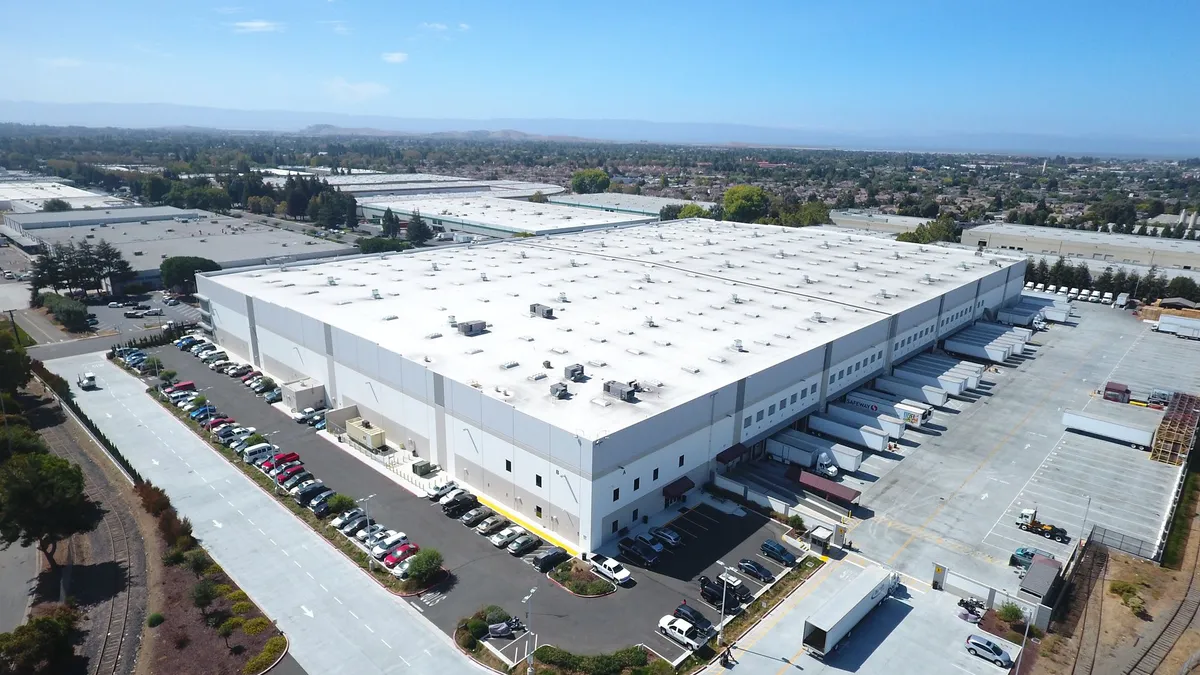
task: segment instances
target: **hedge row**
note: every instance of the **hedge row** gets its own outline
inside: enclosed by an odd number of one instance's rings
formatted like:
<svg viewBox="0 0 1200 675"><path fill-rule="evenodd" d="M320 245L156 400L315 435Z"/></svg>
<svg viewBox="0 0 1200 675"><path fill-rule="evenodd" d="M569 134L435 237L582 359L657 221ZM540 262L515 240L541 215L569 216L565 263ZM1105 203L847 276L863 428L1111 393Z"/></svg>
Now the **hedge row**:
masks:
<svg viewBox="0 0 1200 675"><path fill-rule="evenodd" d="M35 304L46 307L54 316L69 332L85 332L88 328L88 313L87 306L77 300L51 292L46 292L38 295L35 300Z"/></svg>
<svg viewBox="0 0 1200 675"><path fill-rule="evenodd" d="M593 655L577 655L559 648L547 645L537 649L534 654L536 659L548 665L556 666L569 671L583 673L587 675L618 675L627 668L645 667L649 661L649 656L642 646L632 646L617 651L611 654Z"/></svg>
<svg viewBox="0 0 1200 675"><path fill-rule="evenodd" d="M71 410L93 437L97 439L108 454L131 478L136 485L142 483L143 479L137 471L118 449L116 445L107 438L74 401L74 396L67 381L63 378L49 371L42 362L36 359L31 359L33 372L57 394L60 401Z"/></svg>
<svg viewBox="0 0 1200 675"><path fill-rule="evenodd" d="M261 652L250 659L244 667L242 672L247 675L255 675L265 670L274 664L276 660L282 656L287 647L287 640L282 636L275 636L268 639Z"/></svg>

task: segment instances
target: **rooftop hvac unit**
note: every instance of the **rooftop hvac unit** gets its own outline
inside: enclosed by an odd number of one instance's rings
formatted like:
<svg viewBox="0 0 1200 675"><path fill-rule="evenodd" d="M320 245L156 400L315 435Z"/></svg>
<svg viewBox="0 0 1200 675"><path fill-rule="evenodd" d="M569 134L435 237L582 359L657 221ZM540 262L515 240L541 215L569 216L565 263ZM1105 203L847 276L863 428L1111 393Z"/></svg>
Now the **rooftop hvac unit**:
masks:
<svg viewBox="0 0 1200 675"><path fill-rule="evenodd" d="M431 262L431 267L432 271L439 271L439 268L438 263L434 262L432 264Z"/></svg>
<svg viewBox="0 0 1200 675"><path fill-rule="evenodd" d="M553 308L539 303L533 303L529 308L530 316L535 316L546 319L554 319Z"/></svg>
<svg viewBox="0 0 1200 675"><path fill-rule="evenodd" d="M740 304L742 301L736 293L735 293L731 295L731 302L734 304Z"/></svg>
<svg viewBox="0 0 1200 675"><path fill-rule="evenodd" d="M328 286L336 286L337 284L337 280L332 276L327 276L326 281Z"/></svg>
<svg viewBox="0 0 1200 675"><path fill-rule="evenodd" d="M627 402L633 402L637 391L636 382L625 383L613 380L604 382L604 393L614 398Z"/></svg>
<svg viewBox="0 0 1200 675"><path fill-rule="evenodd" d="M569 262L570 266L573 267L578 267L577 259L571 258Z"/></svg>
<svg viewBox="0 0 1200 675"><path fill-rule="evenodd" d="M551 361L547 360L543 360L543 367L547 369L551 369L552 368Z"/></svg>
<svg viewBox="0 0 1200 675"><path fill-rule="evenodd" d="M731 346L731 349L736 352L743 352L743 345L742 340L736 338Z"/></svg>
<svg viewBox="0 0 1200 675"><path fill-rule="evenodd" d="M643 281L646 283L652 283L652 279L650 274L646 273L643 277Z"/></svg>
<svg viewBox="0 0 1200 675"><path fill-rule="evenodd" d="M481 320L472 320L458 323L457 327L460 333L466 336L475 336L484 333L486 330L486 322Z"/></svg>
<svg viewBox="0 0 1200 675"><path fill-rule="evenodd" d="M654 320L652 316L646 316L645 321L644 319L643 326L651 328L658 327Z"/></svg>
<svg viewBox="0 0 1200 675"><path fill-rule="evenodd" d="M455 315L448 315L448 323L451 327L455 327L459 324L456 320Z"/></svg>
<svg viewBox="0 0 1200 675"><path fill-rule="evenodd" d="M569 395L569 391L567 385L562 383L555 383L550 385L550 393L553 398L558 399L566 399Z"/></svg>
<svg viewBox="0 0 1200 675"><path fill-rule="evenodd" d="M485 272L480 274L481 281L485 282L489 281L486 273Z"/></svg>
<svg viewBox="0 0 1200 675"><path fill-rule="evenodd" d="M372 289L371 293L372 297L372 298L377 300L382 299L382 297L379 290L377 289Z"/></svg>
<svg viewBox="0 0 1200 675"><path fill-rule="evenodd" d="M527 257L527 255L525 251L521 251L520 254L520 258L522 259L526 259Z"/></svg>
<svg viewBox="0 0 1200 675"><path fill-rule="evenodd" d="M564 292L560 292L557 299L560 303L567 303L568 301L567 294Z"/></svg>
<svg viewBox="0 0 1200 675"><path fill-rule="evenodd" d="M575 382L581 381L584 377L584 366L581 364L571 364L563 369L564 379Z"/></svg>

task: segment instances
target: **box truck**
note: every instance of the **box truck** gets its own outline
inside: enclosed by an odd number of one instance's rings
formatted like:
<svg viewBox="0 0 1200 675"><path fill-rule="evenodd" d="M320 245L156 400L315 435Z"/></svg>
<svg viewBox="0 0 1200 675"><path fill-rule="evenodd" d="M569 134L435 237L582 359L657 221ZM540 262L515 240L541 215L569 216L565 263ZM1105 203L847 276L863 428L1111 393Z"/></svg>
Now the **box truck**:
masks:
<svg viewBox="0 0 1200 675"><path fill-rule="evenodd" d="M920 428L931 417L931 410L927 409L923 410L900 402L891 401L874 396L860 390L848 392L845 397L845 404L862 410L872 414L885 414L903 420L906 425L913 428Z"/></svg>
<svg viewBox="0 0 1200 675"><path fill-rule="evenodd" d="M838 469L829 455L808 448L798 447L776 437L766 439L766 452L772 457L786 464L795 464L829 478L835 478L838 473Z"/></svg>
<svg viewBox="0 0 1200 675"><path fill-rule="evenodd" d="M843 587L830 599L804 621L802 643L808 654L820 659L830 654L851 630L876 607L887 599L899 587L899 575L876 565L865 569Z"/></svg>

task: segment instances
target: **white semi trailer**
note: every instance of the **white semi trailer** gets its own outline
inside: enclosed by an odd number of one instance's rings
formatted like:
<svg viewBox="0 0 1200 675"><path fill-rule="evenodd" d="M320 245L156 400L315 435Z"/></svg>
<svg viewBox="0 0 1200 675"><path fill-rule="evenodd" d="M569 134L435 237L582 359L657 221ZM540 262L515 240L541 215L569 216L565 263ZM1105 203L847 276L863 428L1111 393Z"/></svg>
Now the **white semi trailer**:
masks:
<svg viewBox="0 0 1200 675"><path fill-rule="evenodd" d="M908 427L919 428L931 417L931 410L927 408L923 410L905 403L893 401L870 394L861 390L855 390L845 395L845 404L864 411L870 414L885 414L903 420Z"/></svg>
<svg viewBox="0 0 1200 675"><path fill-rule="evenodd" d="M887 599L899 587L899 575L876 565L865 569L804 621L802 641L803 646L810 655L822 659L834 651L840 641L872 610Z"/></svg>
<svg viewBox="0 0 1200 675"><path fill-rule="evenodd" d="M839 471L832 458L827 455L808 448L800 447L776 436L766 439L766 452L772 457L786 464L795 464L828 478L835 478Z"/></svg>
<svg viewBox="0 0 1200 675"><path fill-rule="evenodd" d="M884 452L887 448L889 442L887 434L872 427L849 424L817 414L813 414L808 417L809 428L827 436L858 445L877 452Z"/></svg>
<svg viewBox="0 0 1200 675"><path fill-rule="evenodd" d="M780 441L784 440L791 445L826 453L832 457L839 470L843 473L853 473L859 470L862 460L862 451L839 443L835 441L794 430L789 428L780 431L776 436Z"/></svg>

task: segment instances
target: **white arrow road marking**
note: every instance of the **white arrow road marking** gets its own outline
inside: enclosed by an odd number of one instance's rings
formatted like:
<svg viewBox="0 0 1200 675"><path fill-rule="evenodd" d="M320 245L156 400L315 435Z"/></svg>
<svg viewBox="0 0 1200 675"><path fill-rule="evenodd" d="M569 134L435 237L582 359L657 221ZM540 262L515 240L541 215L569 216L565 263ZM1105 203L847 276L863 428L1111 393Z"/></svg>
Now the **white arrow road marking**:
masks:
<svg viewBox="0 0 1200 675"><path fill-rule="evenodd" d="M159 462L157 460L153 459L152 460L153 465L158 466L159 464Z"/></svg>
<svg viewBox="0 0 1200 675"><path fill-rule="evenodd" d="M222 528L223 526L221 523L214 519L213 522L212 520L214 526L218 528Z"/></svg>
<svg viewBox="0 0 1200 675"><path fill-rule="evenodd" d="M988 493L983 493L981 497L981 500L986 500L988 497Z"/></svg>
<svg viewBox="0 0 1200 675"><path fill-rule="evenodd" d="M302 611L307 617L312 618L314 617L314 613L306 607L302 605L301 607L300 607Z"/></svg>

